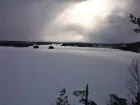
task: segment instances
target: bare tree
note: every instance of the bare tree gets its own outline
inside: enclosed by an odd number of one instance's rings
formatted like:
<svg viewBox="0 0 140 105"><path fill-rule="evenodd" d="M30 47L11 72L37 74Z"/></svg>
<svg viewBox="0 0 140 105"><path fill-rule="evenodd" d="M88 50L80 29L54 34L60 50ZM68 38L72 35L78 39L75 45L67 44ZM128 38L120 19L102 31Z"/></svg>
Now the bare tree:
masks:
<svg viewBox="0 0 140 105"><path fill-rule="evenodd" d="M127 100L124 98L119 97L117 94L113 93L112 92L109 96L109 101L108 99L107 105L127 105Z"/></svg>
<svg viewBox="0 0 140 105"><path fill-rule="evenodd" d="M129 84L128 87L128 89L132 96L132 105L140 105L139 100L140 102L140 58L133 58L131 64L128 69L130 76L130 80L128 84ZM137 103L139 104L136 104Z"/></svg>
<svg viewBox="0 0 140 105"><path fill-rule="evenodd" d="M132 60L131 64L128 69L128 71L130 75L129 87L128 88L131 93L134 97L138 94L136 93L140 91L140 59L138 58L132 58Z"/></svg>

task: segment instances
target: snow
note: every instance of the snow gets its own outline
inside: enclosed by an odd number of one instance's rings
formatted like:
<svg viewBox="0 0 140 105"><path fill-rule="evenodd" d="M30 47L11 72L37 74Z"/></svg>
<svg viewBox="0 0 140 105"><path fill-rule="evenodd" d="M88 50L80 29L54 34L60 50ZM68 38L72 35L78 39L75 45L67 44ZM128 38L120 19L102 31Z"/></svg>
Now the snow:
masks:
<svg viewBox="0 0 140 105"><path fill-rule="evenodd" d="M38 49L33 49L32 47L26 48L0 47L0 104L3 105L55 105L55 100L58 95L59 90L62 88L66 88L69 96L71 100L72 105L77 102L76 97L72 96L72 91L84 88L86 84L89 84L89 88L90 94L89 98L95 101L99 105L105 105L108 97L109 93L113 92L117 93L125 98L127 95L126 82L127 82L128 76L127 68L130 63L132 57L136 57L140 55L139 54L131 52L112 49L96 48L82 48L74 47L76 48L69 47L65 47L55 46L55 49L48 49L48 46L42 46Z"/></svg>

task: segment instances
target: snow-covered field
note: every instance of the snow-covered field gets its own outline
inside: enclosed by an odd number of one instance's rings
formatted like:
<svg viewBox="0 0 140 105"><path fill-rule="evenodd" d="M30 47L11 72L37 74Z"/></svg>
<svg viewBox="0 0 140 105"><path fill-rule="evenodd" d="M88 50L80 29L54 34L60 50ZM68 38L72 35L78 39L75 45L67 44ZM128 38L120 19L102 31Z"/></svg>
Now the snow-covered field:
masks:
<svg viewBox="0 0 140 105"><path fill-rule="evenodd" d="M28 48L20 48L4 47L0 47L0 105L55 105L55 100L58 95L59 90L62 88L66 88L68 92L69 98L75 100L71 102L76 102L76 97L72 96L72 91L84 88L86 84L89 84L90 97L88 98L92 99L100 105L105 105L108 97L109 93L113 92L117 93L122 96L127 96L127 92L126 85L128 75L127 68L130 63L132 57L138 56L140 54L118 50L98 48L81 48L61 47L57 47L52 50L47 49L49 46L43 46L38 49L34 49L30 47Z"/></svg>

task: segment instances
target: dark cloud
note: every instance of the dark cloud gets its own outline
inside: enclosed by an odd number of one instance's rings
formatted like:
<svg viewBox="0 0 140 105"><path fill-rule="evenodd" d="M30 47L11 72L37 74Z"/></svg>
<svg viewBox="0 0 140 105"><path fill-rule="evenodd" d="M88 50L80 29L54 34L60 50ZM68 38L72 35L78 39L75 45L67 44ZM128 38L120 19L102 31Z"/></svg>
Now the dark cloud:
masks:
<svg viewBox="0 0 140 105"><path fill-rule="evenodd" d="M48 40L43 38L46 36L51 36L51 34L48 29L46 33L47 34L41 34L45 27L49 27L51 21L52 22L56 17L60 11L64 10L67 5L67 3L73 3L78 1L79 2L84 1L82 0L75 0L77 1L71 0L11 0L7 0L3 1L0 1L0 16L3 18L0 18L0 24L1 22L0 29L0 40ZM138 11L140 8L139 6L140 2L139 0L130 0L128 1L129 5L129 8L125 9L121 15L122 9L115 9L109 16L107 20L107 23L99 25L99 28L88 31L84 30L83 27L76 25L71 24L61 28L59 26L59 29L65 31L75 31L80 34L85 38L85 41L96 42L125 42L138 41L139 37L139 35L135 34L132 30L135 26L130 23L129 20L129 13L133 12L134 13L138 16L139 16L140 12ZM54 38L57 36L57 29L58 27L55 27L53 31L53 32L56 31Z"/></svg>
<svg viewBox="0 0 140 105"><path fill-rule="evenodd" d="M41 32L45 24L51 19L54 14L53 15L54 9L52 9L56 7L56 3L58 6L60 2L54 2L50 0L46 1L42 0L16 0L8 1L10 0L3 2L4 6L2 8L3 13L4 17L4 25L2 25L3 29L5 29L1 32L1 36L0 39L9 40L41 40L40 36L40 32Z"/></svg>
<svg viewBox="0 0 140 105"><path fill-rule="evenodd" d="M140 37L140 35L136 33L133 32L133 29L135 26L129 22L129 13L130 12L126 13L124 17L119 16L115 13L110 15L108 19L108 23L106 27L106 25L101 29L97 31L94 32L94 31L90 33L89 38L89 39L92 43L93 40L97 42L99 41L100 42L128 42L139 41Z"/></svg>

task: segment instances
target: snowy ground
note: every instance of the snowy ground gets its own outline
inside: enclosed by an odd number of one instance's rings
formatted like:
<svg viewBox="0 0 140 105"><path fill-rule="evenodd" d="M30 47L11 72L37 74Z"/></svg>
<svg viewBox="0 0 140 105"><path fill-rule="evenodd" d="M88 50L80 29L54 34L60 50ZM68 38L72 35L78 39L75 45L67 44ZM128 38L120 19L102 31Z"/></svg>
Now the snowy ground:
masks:
<svg viewBox="0 0 140 105"><path fill-rule="evenodd" d="M55 100L58 95L59 90L62 88L66 88L70 97L73 101L71 103L77 100L71 93L74 90L82 89L87 84L89 84L90 97L88 98L92 99L98 103L98 105L105 105L108 97L109 93L113 92L117 93L122 96L127 96L126 83L128 75L127 72L127 67L130 63L131 58L140 55L135 53L118 50L107 49L99 48L81 48L61 47L57 47L52 50L47 49L48 46L43 46L38 49L34 49L30 47L28 48L20 48L4 47L0 47L0 105L55 105Z"/></svg>

